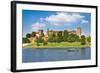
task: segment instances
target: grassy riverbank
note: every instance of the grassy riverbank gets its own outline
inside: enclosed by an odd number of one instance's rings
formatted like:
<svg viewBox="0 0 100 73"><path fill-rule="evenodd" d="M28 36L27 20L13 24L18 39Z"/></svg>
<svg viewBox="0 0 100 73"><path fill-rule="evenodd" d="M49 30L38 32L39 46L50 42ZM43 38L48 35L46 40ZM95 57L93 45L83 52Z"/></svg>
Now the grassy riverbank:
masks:
<svg viewBox="0 0 100 73"><path fill-rule="evenodd" d="M40 47L39 45L38 47L36 43L33 44L35 45L29 44L23 47L24 48L74 48L72 47L76 48L89 47L90 47L90 44L86 43L86 45L81 45L81 42L71 42L73 43L67 42L63 42L59 43L48 43L47 45L43 45L43 43L40 43Z"/></svg>

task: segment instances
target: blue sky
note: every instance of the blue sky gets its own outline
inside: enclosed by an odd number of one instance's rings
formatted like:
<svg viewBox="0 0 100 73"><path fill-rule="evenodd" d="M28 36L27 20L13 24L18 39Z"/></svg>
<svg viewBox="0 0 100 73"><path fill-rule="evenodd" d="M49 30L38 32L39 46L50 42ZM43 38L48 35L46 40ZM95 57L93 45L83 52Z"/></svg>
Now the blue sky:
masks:
<svg viewBox="0 0 100 73"><path fill-rule="evenodd" d="M82 34L88 36L90 36L91 26L91 14L89 13L84 13L68 12L63 12L49 11L45 11L29 10L23 10L22 13L22 21L23 31L23 35L24 37L27 33L31 33L33 31L38 31L40 29L44 29L42 30L47 31L47 28L49 28L49 30L68 30L66 29L76 30L76 29L78 26L81 27L82 31Z"/></svg>

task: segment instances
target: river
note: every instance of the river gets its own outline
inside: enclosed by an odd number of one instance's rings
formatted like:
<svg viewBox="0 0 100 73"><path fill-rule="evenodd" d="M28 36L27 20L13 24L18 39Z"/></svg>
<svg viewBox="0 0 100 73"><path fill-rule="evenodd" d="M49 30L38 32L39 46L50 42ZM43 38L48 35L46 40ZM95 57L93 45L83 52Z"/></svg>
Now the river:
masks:
<svg viewBox="0 0 100 73"><path fill-rule="evenodd" d="M63 61L78 60L82 60L91 59L91 48L58 48L52 49L54 48L42 49L37 49L27 48L23 48L22 51L22 59L23 63L36 62L40 62L55 61Z"/></svg>

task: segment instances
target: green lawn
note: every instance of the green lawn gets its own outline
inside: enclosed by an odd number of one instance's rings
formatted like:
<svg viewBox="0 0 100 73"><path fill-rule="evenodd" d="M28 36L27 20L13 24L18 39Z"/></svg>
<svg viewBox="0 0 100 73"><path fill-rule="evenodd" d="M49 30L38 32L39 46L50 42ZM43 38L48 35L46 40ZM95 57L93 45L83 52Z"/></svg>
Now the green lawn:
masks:
<svg viewBox="0 0 100 73"><path fill-rule="evenodd" d="M48 43L47 45L43 45L43 43L40 43L40 46L37 46L36 43L34 45L30 44L26 46L22 47L25 48L63 48L76 47L90 47L90 45L89 44L83 45L81 45L81 42L71 42L73 43L67 42L62 42L60 43Z"/></svg>

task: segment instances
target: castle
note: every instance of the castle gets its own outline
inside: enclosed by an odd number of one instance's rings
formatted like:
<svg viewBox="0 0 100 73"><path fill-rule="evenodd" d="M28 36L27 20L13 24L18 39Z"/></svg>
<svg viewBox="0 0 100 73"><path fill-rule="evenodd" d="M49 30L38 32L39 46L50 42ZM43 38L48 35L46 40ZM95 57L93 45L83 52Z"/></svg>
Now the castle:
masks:
<svg viewBox="0 0 100 73"><path fill-rule="evenodd" d="M79 36L81 36L81 28L79 27L78 26L76 30L65 29L71 34L75 34ZM49 36L53 34L55 34L57 37L58 32L61 32L63 37L64 33L64 31L59 30L61 31L55 30L49 30L48 29L47 34L44 35ZM42 30L40 30L36 33L40 35L45 32Z"/></svg>
<svg viewBox="0 0 100 73"><path fill-rule="evenodd" d="M55 34L57 36L59 32L60 32L62 36L64 35L64 31L59 30L61 31L53 30L47 30L46 34L43 30L38 30L40 31L35 32L35 36L33 37L28 38L32 45L33 44L34 44L36 39L42 36L43 40L46 41L48 40L49 36ZM67 28L68 33L70 34L74 34L80 37L81 35L81 28L79 27L78 26L76 30L68 30Z"/></svg>
<svg viewBox="0 0 100 73"><path fill-rule="evenodd" d="M81 36L81 28L79 27L78 26L76 30L66 30L70 33L75 34L79 36Z"/></svg>

